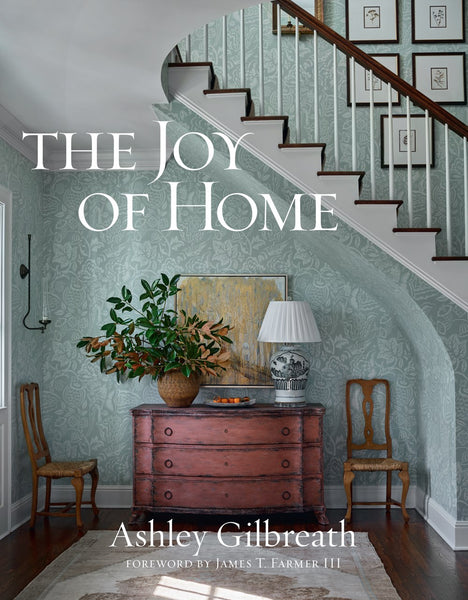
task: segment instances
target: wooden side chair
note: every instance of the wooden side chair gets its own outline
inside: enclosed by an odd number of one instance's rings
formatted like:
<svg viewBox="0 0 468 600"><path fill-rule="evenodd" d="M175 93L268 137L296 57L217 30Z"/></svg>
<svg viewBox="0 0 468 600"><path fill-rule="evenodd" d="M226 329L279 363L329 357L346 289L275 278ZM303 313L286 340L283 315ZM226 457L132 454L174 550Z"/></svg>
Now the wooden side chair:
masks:
<svg viewBox="0 0 468 600"><path fill-rule="evenodd" d="M36 515L49 516L61 516L76 517L77 527L82 528L81 506L85 504L91 504L94 514L97 515L99 511L95 502L95 497L99 476L97 464L97 459L92 459L80 461L52 461L48 445L43 430L41 415L39 388L37 383L21 385L20 395L21 415L29 455L32 467L32 501L30 527L34 528ZM51 502L51 480L66 477L70 477L76 493L76 501L68 503ZM46 479L46 491L44 511L37 511L38 493L38 485L40 476ZM83 476L89 473L92 479L91 496L90 501L82 501L84 482ZM51 506L62 507L62 510L51 511ZM74 512L69 512L74 505L76 507Z"/></svg>
<svg viewBox="0 0 468 600"><path fill-rule="evenodd" d="M405 506L409 483L408 463L392 458L392 440L390 434L390 386L388 381L384 379L374 379L370 380L358 379L348 380L346 387L346 409L348 433L347 438L347 459L344 463L344 483L347 499L347 511L345 519L349 522L351 518L352 506L357 504L364 505L385 505L388 513L392 505L400 506L404 520L408 521L409 517ZM357 471L364 472L377 471L386 472L387 476L386 483L386 502L352 502L352 482ZM385 385L385 443L374 443L373 415L374 411L374 403L373 396L374 388L378 385ZM358 443L353 442L352 412L350 399L351 387L355 384L360 386L363 394L362 409L364 420L364 442ZM398 471L398 475L402 482L401 502L392 499L391 495L392 477L392 471ZM358 458L353 458L353 451L368 450L386 451L386 457Z"/></svg>

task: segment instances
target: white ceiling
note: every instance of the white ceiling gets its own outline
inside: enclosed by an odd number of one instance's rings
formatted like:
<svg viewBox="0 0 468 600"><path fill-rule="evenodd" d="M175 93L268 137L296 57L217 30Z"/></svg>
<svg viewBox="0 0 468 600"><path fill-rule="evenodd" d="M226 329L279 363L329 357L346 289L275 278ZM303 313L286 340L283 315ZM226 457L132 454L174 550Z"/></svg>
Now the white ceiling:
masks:
<svg viewBox="0 0 468 600"><path fill-rule="evenodd" d="M13 137L21 137L21 130L39 132L135 132L135 141L132 145L136 152L153 151L157 146L151 105L166 101L160 78L163 61L176 43L198 27L236 9L253 4L252 0L44 0L0 0L0 122L0 134L11 143ZM53 141L49 151L58 150L57 143ZM24 147L18 142L16 146L24 151Z"/></svg>

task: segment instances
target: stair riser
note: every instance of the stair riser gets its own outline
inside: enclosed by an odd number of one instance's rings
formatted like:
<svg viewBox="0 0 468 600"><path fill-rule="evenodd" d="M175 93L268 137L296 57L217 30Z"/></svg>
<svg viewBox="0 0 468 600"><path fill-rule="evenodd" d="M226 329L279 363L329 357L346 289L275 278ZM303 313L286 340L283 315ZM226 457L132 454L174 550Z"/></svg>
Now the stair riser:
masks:
<svg viewBox="0 0 468 600"><path fill-rule="evenodd" d="M329 196L323 200L323 208L333 208L335 216L340 218L432 285L464 309L468 311L468 269L466 263L433 263L432 258L435 254L435 235L431 233L396 234L392 231L396 224L396 206L355 206L354 201L359 198L359 178L355 175L318 176L317 172L322 170L320 149L315 153L310 149L280 150L277 145L283 141L283 121L240 122L240 117L245 114L245 99L240 108L222 101L215 96L211 97L208 103L203 93L207 86L208 73L203 74L203 81L194 82L200 75L190 73L183 77L180 72L173 74L178 69L169 69L170 88L176 93L177 98L221 131L236 139L248 131L255 133L246 138L242 145L279 174L305 193L334 194L336 198ZM291 197L283 200L289 205L293 197L291 193ZM189 67L179 71L191 71Z"/></svg>
<svg viewBox="0 0 468 600"><path fill-rule="evenodd" d="M212 73L210 68L207 66L198 66L196 67L177 67L169 68L169 92L172 94L182 91L189 96L194 93L198 93L203 92L204 89L210 89Z"/></svg>

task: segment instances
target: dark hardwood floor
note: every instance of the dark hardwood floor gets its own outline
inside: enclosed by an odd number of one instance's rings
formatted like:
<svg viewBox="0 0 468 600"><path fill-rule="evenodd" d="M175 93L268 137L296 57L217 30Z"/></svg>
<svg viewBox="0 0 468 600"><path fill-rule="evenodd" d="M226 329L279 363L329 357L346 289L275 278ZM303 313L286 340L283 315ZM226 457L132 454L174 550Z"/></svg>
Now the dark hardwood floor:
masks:
<svg viewBox="0 0 468 600"><path fill-rule="evenodd" d="M410 522L406 527L398 510L394 510L387 516L385 511L376 509L354 509L351 530L356 531L367 531L395 587L403 600L466 600L468 596L468 552L454 552L424 521L414 510L410 511ZM25 524L0 541L0 600L11 600L55 558L83 535L76 530L73 519L60 518L46 519L39 517L34 532ZM233 519L240 523L251 521L253 517L174 515L174 529L217 530L220 524ZM91 510L84 510L85 529L102 529L117 530L122 522L128 524L131 511L122 509L102 509L98 518L93 517ZM309 515L269 515L270 527L279 531L287 529L306 530L328 529L308 520ZM328 510L331 526L339 530L339 522L344 516L344 510ZM171 515L154 515L156 529L167 529L167 522ZM132 529L144 529L141 525Z"/></svg>

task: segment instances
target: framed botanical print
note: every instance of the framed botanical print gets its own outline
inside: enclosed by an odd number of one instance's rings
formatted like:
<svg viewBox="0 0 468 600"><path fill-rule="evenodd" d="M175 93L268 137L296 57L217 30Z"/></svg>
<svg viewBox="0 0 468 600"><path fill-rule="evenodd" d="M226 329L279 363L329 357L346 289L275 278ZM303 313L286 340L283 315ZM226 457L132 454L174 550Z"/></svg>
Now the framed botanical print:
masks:
<svg viewBox="0 0 468 600"><path fill-rule="evenodd" d="M418 167L426 166L426 132L425 115L412 115L410 118L410 131L408 136L407 115L392 115L392 122L393 167L401 167L407 167L408 159L408 145L410 145L412 167ZM388 115L381 115L381 165L384 169L389 166L389 127ZM430 117L429 122L429 138L430 166L434 167L433 142L433 121Z"/></svg>
<svg viewBox="0 0 468 600"><path fill-rule="evenodd" d="M412 0L412 43L456 42L463 42L465 39L464 22L464 0Z"/></svg>
<svg viewBox="0 0 468 600"><path fill-rule="evenodd" d="M324 15L323 12L323 0L301 0L301 7L321 21L323 22ZM289 15L284 11L280 11L281 29L281 34L295 34L295 19ZM277 35L278 27L277 4L272 4L272 32ZM306 26L299 24L299 34L312 34L313 30Z"/></svg>
<svg viewBox="0 0 468 600"><path fill-rule="evenodd" d="M412 57L413 61L413 84L418 90L422 92L434 101L443 104L464 104L466 100L465 69L465 52L451 52L449 53L413 53Z"/></svg>
<svg viewBox="0 0 468 600"><path fill-rule="evenodd" d="M362 43L390 43L399 41L398 10L398 0L346 0L346 37L353 42Z"/></svg>
<svg viewBox="0 0 468 600"><path fill-rule="evenodd" d="M219 377L204 377L201 385L215 387L272 387L272 383L269 365L271 345L257 342L257 338L264 315L270 300L287 300L287 275L206 275L182 275L179 281L180 291L178 295L176 310L184 309L190 314L196 313L202 318L208 320L217 320L221 318L234 328L228 333L234 344L229 347L231 358L229 366Z"/></svg>
<svg viewBox="0 0 468 600"><path fill-rule="evenodd" d="M357 105L366 105L370 104L371 79L370 75L370 71L355 62L354 72L355 90L355 100ZM388 85L376 76L372 74L373 96L374 105L382 105L388 103ZM371 54L370 56L376 60L391 71L398 75L399 73L399 54L390 54ZM351 105L351 73L350 62L348 59L347 71L348 105ZM392 104L398 105L400 102L400 95L396 90L392 90Z"/></svg>

